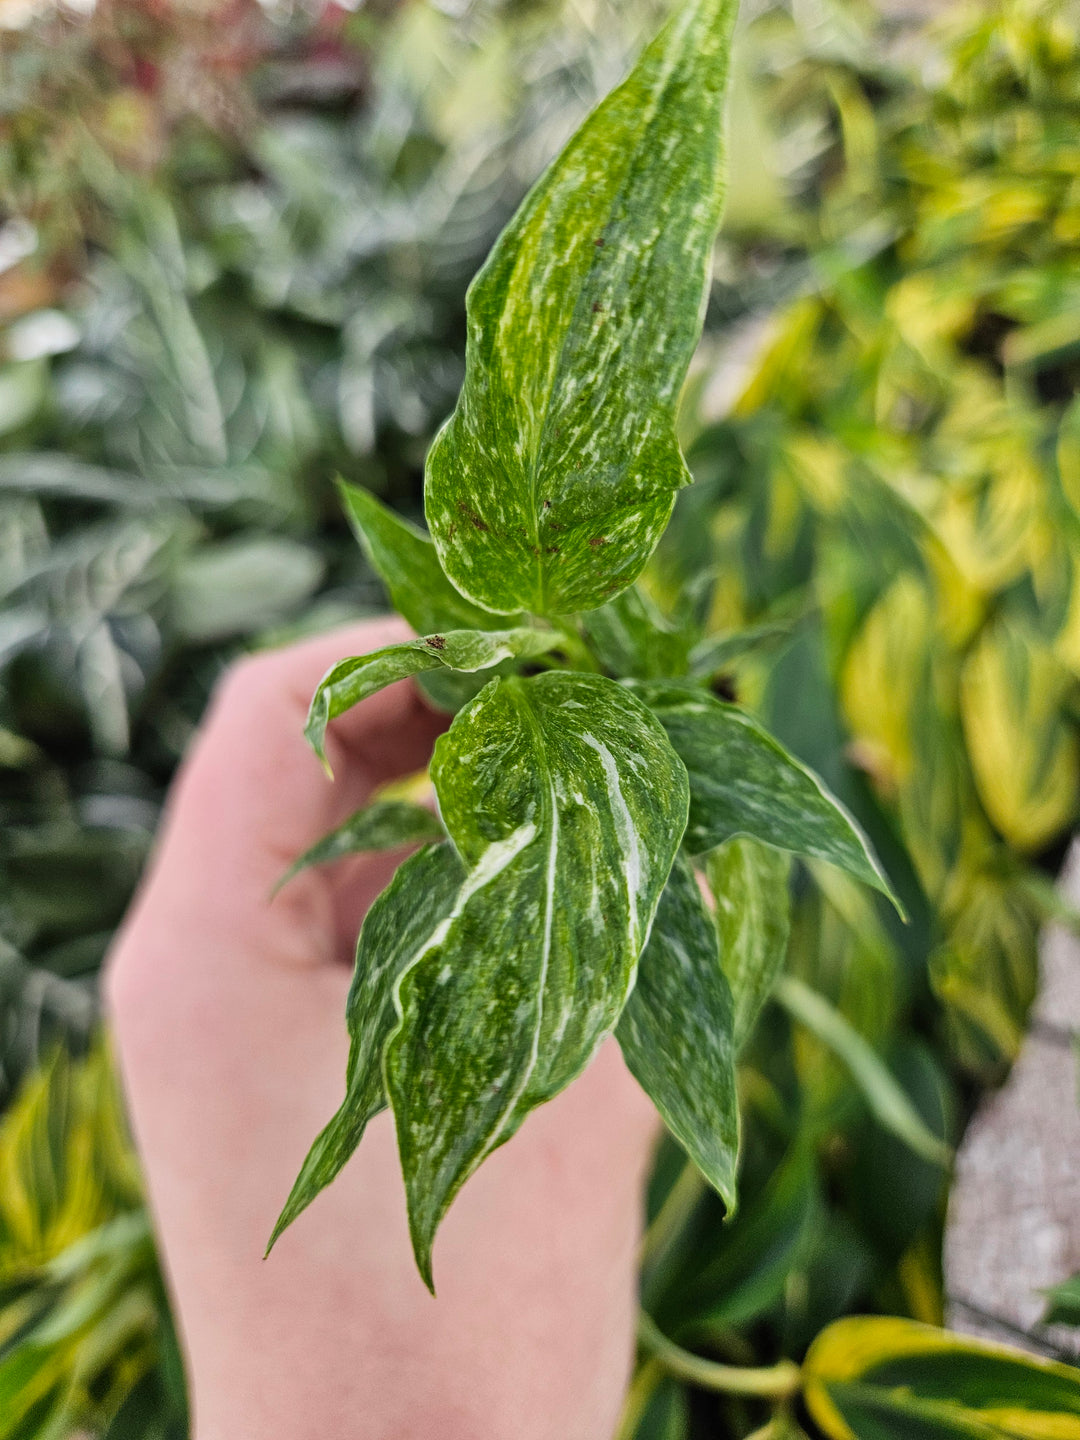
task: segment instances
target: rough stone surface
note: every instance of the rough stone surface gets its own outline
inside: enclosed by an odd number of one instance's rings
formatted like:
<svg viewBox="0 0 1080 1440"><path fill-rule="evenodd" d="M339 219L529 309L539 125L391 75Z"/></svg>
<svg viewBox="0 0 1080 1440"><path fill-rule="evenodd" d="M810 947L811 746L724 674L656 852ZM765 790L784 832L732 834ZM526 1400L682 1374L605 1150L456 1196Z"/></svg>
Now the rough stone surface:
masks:
<svg viewBox="0 0 1080 1440"><path fill-rule="evenodd" d="M1080 1331L1067 1327L1040 1327L1045 1301L1040 1291L1080 1271L1080 1073L1071 1034L1080 1032L1080 939L1055 926L1046 933L1041 952L1041 982L1029 1034L1004 1088L987 1100L972 1122L959 1152L946 1229L944 1261L950 1323L957 1329L1040 1350L1080 1356ZM1080 905L1080 847L1075 843L1061 881L1063 890L1074 905Z"/></svg>

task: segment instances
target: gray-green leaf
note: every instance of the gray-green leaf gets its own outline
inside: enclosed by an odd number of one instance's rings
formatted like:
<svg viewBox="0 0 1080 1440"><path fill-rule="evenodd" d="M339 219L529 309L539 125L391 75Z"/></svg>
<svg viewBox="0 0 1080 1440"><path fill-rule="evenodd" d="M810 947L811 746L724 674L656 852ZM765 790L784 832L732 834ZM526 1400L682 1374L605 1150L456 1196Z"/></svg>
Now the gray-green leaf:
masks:
<svg viewBox="0 0 1080 1440"><path fill-rule="evenodd" d="M524 660L538 656L559 643L559 636L551 631L521 628L502 631L459 630L425 636L384 648L362 656L349 657L335 664L322 679L312 700L305 727L305 737L325 765L325 728L333 719L391 683L432 670L476 672L512 658Z"/></svg>
<svg viewBox="0 0 1080 1440"><path fill-rule="evenodd" d="M445 832L437 816L424 807L410 801L376 801L354 812L341 825L324 836L298 858L278 883L276 890L281 888L298 873L312 866L328 863L353 854L391 849L407 844L432 842L444 838Z"/></svg>
<svg viewBox="0 0 1080 1440"><path fill-rule="evenodd" d="M503 628L511 617L495 615L471 603L456 590L441 568L433 542L427 534L395 513L364 489L339 483L338 490L349 521L368 559L386 587L394 608L420 635L443 630Z"/></svg>
<svg viewBox="0 0 1080 1440"><path fill-rule="evenodd" d="M888 896L902 915L902 909L860 825L814 772L791 755L748 713L687 685L635 685L631 688L656 712L689 773L692 800L685 844L693 854L708 851L736 836L747 836L785 850L829 861Z"/></svg>
<svg viewBox="0 0 1080 1440"><path fill-rule="evenodd" d="M688 862L677 859L660 902L650 938L640 961L636 983L619 1020L616 1035L630 1069L655 1104L669 1128L723 1199L730 1213L736 1208L736 1179L739 1145L739 1117L735 1070L734 1015L731 992L718 955L717 936Z"/></svg>
<svg viewBox="0 0 1080 1440"><path fill-rule="evenodd" d="M630 693L604 677L551 671L538 677L492 682L458 717L436 746L432 774L446 827L469 869L468 894L443 942L404 974L398 987L402 1020L386 1049L386 1083L396 1119L418 1265L428 1278L434 1231L457 1191L487 1153L511 1135L528 1111L557 1093L578 1074L618 1019L685 825L688 794L685 773L658 723Z"/></svg>
<svg viewBox="0 0 1080 1440"><path fill-rule="evenodd" d="M723 198L723 109L736 0L688 0L644 53L627 79L593 112L527 197L469 290L466 379L456 411L428 454L425 512L444 570L461 592L490 610L560 614L597 608L637 577L669 519L676 491L690 479L673 430L676 403L700 331L709 260Z"/></svg>
<svg viewBox="0 0 1080 1440"><path fill-rule="evenodd" d="M731 988L734 1010L734 1042L737 1051L744 1045L785 963L789 929L788 880L791 860L787 853L748 839L732 839L706 857L706 876L716 904L715 919L721 962Z"/></svg>
<svg viewBox="0 0 1080 1440"><path fill-rule="evenodd" d="M381 1063L383 1047L398 1018L392 995L398 975L440 935L465 880L465 869L449 843L423 849L400 866L389 886L376 898L366 917L358 940L354 975L345 1013L351 1040L344 1102L312 1145L271 1236L267 1251L323 1188L335 1178L359 1144L368 1121L386 1105Z"/></svg>

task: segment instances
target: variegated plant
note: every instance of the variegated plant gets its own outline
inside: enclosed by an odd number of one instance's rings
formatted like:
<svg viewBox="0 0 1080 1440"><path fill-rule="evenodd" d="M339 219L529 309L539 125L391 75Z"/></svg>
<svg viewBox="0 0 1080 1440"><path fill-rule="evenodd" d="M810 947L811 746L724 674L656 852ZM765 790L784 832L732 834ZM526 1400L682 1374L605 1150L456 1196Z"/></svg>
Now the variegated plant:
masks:
<svg viewBox="0 0 1080 1440"><path fill-rule="evenodd" d="M388 682L414 675L455 718L435 749L431 772L445 839L401 802L353 820L309 858L417 839L430 842L402 865L363 923L348 1010L351 1045L345 1102L313 1146L275 1230L275 1237L343 1167L372 1116L389 1103L394 1113L417 1264L431 1285L434 1232L462 1184L531 1111L572 1082L611 1032L673 1133L732 1210L740 1138L734 1072L736 1050L779 969L786 939L787 865L769 857L786 850L830 862L889 894L888 884L856 823L820 781L751 718L709 688L717 667L688 630L675 631L634 587L689 476L674 431L678 397L699 332L723 190L723 107L736 0L688 0L646 50L626 81L596 109L528 196L469 291L466 379L457 408L430 451L425 479L430 538L357 491L344 497L361 542L399 610L421 638L336 664L316 691L306 733L319 754L332 719ZM708 904L694 867L713 888Z"/></svg>

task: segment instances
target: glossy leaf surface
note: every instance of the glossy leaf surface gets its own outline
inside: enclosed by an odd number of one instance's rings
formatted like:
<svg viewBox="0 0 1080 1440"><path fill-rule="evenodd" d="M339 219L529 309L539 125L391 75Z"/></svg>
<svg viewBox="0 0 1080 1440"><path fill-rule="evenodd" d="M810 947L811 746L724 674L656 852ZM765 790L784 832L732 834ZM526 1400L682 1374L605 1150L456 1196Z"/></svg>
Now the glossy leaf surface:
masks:
<svg viewBox="0 0 1080 1440"><path fill-rule="evenodd" d="M337 1175L358 1145L369 1120L386 1106L382 1069L382 1049L397 1020L393 991L398 975L441 935L466 877L464 868L449 843L425 848L402 864L390 884L373 903L365 919L357 945L355 968L346 1014L351 1043L343 1104L313 1143L271 1236L268 1248Z"/></svg>
<svg viewBox="0 0 1080 1440"><path fill-rule="evenodd" d="M520 628L503 631L460 630L426 636L340 661L327 672L314 694L305 727L305 738L325 764L325 731L332 720L389 684L430 671L446 670L470 673L484 670L510 659L527 659L542 654L559 641L554 632Z"/></svg>
<svg viewBox="0 0 1080 1440"><path fill-rule="evenodd" d="M356 811L302 854L288 870L276 888L280 888L301 871L315 865L328 863L353 854L391 849L408 844L427 843L444 838L445 832L437 816L423 806L404 800L387 800L375 802Z"/></svg>
<svg viewBox="0 0 1080 1440"><path fill-rule="evenodd" d="M461 592L490 610L558 614L597 608L636 578L668 521L676 491L690 479L674 433L675 406L700 330L710 254L722 205L723 109L735 0L694 0L680 7L625 80L593 113L529 194L469 290L466 379L456 411L428 454L425 512L444 570Z"/></svg>
<svg viewBox="0 0 1080 1440"><path fill-rule="evenodd" d="M639 685L632 687L657 714L689 772L692 804L685 842L693 854L710 850L734 837L746 836L785 850L830 861L890 897L899 906L864 833L853 818L816 774L790 754L749 713L688 686Z"/></svg>
<svg viewBox="0 0 1080 1440"><path fill-rule="evenodd" d="M881 1317L851 1317L833 1323L813 1342L804 1364L805 1397L813 1418L831 1440L993 1440L993 1436L1022 1440L1080 1440L1080 1370L904 1319Z"/></svg>
<svg viewBox="0 0 1080 1440"><path fill-rule="evenodd" d="M578 1074L619 1017L685 824L688 799L685 773L658 723L632 695L603 677L554 672L531 678L492 682L457 718L437 745L431 772L447 828L470 873L445 934L403 976L399 986L400 1023L386 1049L386 1081L396 1120L418 1264L429 1281L433 1233L458 1189L490 1150L510 1136L530 1109L553 1096Z"/></svg>
<svg viewBox="0 0 1080 1440"><path fill-rule="evenodd" d="M636 983L619 1020L616 1035L630 1069L658 1109L670 1130L724 1200L729 1212L736 1208L736 1176L739 1147L739 1116L735 1074L734 1012L731 992L719 959L716 933L689 863L678 859L662 895L653 928L639 965Z"/></svg>
<svg viewBox="0 0 1080 1440"><path fill-rule="evenodd" d="M748 839L735 839L711 852L706 859L706 876L716 904L715 919L720 959L732 993L734 1043L737 1052L749 1037L760 1012L782 970L785 961L789 929L788 854Z"/></svg>

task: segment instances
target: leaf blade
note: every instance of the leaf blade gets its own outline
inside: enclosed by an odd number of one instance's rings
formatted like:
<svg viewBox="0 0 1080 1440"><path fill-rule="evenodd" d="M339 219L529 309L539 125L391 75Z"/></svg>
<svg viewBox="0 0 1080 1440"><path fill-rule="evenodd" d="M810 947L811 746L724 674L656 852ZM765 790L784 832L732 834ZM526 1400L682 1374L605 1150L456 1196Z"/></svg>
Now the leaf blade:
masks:
<svg viewBox="0 0 1080 1440"><path fill-rule="evenodd" d="M599 676L550 671L528 680L494 681L464 710L437 744L431 770L446 827L467 866L474 893L444 945L402 976L399 988L399 1024L385 1050L386 1085L395 1112L418 1265L430 1282L433 1233L457 1191L488 1152L509 1137L531 1109L553 1096L580 1073L621 1012L685 823L688 794L684 774L657 721L621 687ZM456 966L447 958L451 941L469 955L468 965ZM668 801L657 807L653 786L658 776Z"/></svg>
<svg viewBox="0 0 1080 1440"><path fill-rule="evenodd" d="M632 687L658 716L691 777L691 808L686 843L693 854L708 851L735 837L745 836L782 849L832 862L888 897L902 916L903 911L861 827L814 772L785 750L753 716L692 686L633 683Z"/></svg>
<svg viewBox="0 0 1080 1440"><path fill-rule="evenodd" d="M465 870L450 844L443 843L422 849L400 866L389 886L376 898L367 914L358 939L354 975L345 1012L351 1040L346 1079L346 1094L340 1107L313 1142L266 1246L268 1253L282 1233L335 1177L359 1144L368 1123L385 1105L381 1060L383 1048L397 1021L393 992L398 975L416 961L450 914L465 878Z"/></svg>
<svg viewBox="0 0 1080 1440"><path fill-rule="evenodd" d="M638 967L637 980L619 1019L615 1034L629 1068L655 1104L668 1127L724 1202L730 1216L736 1209L740 1126L735 1070L734 1011L731 992L720 963L716 934L689 863L677 858L661 898L653 928Z"/></svg>
<svg viewBox="0 0 1080 1440"><path fill-rule="evenodd" d="M389 684L439 669L469 673L490 668L506 660L535 658L559 642L554 632L520 628L503 631L460 630L431 635L389 646L362 656L347 657L331 667L318 686L312 700L304 730L305 738L325 766L325 731L332 720Z"/></svg>
<svg viewBox="0 0 1080 1440"><path fill-rule="evenodd" d="M730 986L733 1000L734 1044L737 1052L749 1037L760 1012L782 970L786 956L789 927L788 878L791 864L787 853L748 839L733 839L706 857L706 876L716 904L715 918L721 964Z"/></svg>
<svg viewBox="0 0 1080 1440"><path fill-rule="evenodd" d="M445 837L445 832L437 816L423 806L402 800L377 801L354 812L339 826L325 835L300 855L275 886L274 895L300 872L313 866L329 863L353 854L390 849L409 844L434 842Z"/></svg>
<svg viewBox="0 0 1080 1440"><path fill-rule="evenodd" d="M445 630L506 628L511 617L493 614L462 597L442 570L432 538L382 503L370 491L339 481L337 489L348 519L367 558L387 588L392 605L419 635Z"/></svg>
<svg viewBox="0 0 1080 1440"><path fill-rule="evenodd" d="M709 258L723 203L722 119L735 0L695 0L678 11L621 85L596 109L530 193L469 290L466 380L457 408L428 454L425 509L443 569L462 593L489 610L559 614L596 608L635 579L667 523L676 491L690 479L674 433L674 409L700 330Z"/></svg>

